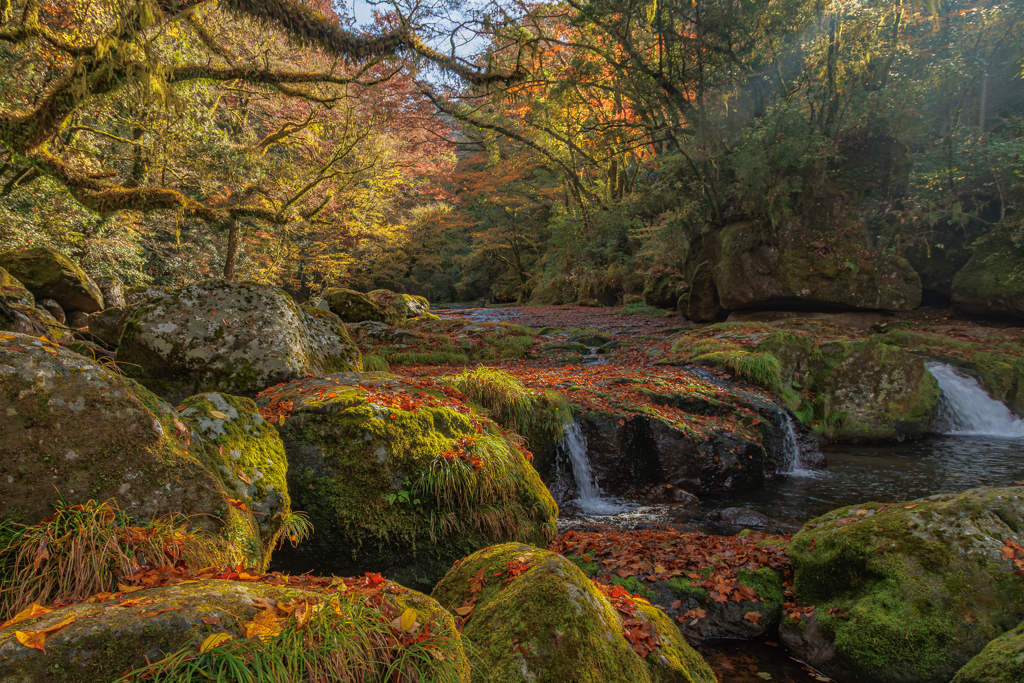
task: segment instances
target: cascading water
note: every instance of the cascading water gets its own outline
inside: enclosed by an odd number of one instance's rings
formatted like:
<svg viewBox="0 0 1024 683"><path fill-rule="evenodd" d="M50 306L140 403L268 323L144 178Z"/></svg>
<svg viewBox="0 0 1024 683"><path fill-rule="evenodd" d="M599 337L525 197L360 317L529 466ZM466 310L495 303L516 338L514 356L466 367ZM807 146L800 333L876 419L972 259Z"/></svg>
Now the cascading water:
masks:
<svg viewBox="0 0 1024 683"><path fill-rule="evenodd" d="M628 510L631 506L616 500L602 497L600 489L596 483L589 461L587 441L578 423L574 422L566 428L562 445L570 460L574 478L580 497L571 502L579 506L585 514L596 515L613 515Z"/></svg>
<svg viewBox="0 0 1024 683"><path fill-rule="evenodd" d="M942 397L940 404L940 418L948 424L948 434L961 435L979 435L1012 438L1024 438L1024 421L1014 416L1004 404L991 398L977 380L959 373L955 368L947 364L934 362L927 365L928 369L938 382Z"/></svg>
<svg viewBox="0 0 1024 683"><path fill-rule="evenodd" d="M817 474L816 470L808 468L802 457L802 452L798 443L797 436L792 417L787 414L785 428L783 434L782 448L783 452L783 463L782 472L787 474L804 475Z"/></svg>

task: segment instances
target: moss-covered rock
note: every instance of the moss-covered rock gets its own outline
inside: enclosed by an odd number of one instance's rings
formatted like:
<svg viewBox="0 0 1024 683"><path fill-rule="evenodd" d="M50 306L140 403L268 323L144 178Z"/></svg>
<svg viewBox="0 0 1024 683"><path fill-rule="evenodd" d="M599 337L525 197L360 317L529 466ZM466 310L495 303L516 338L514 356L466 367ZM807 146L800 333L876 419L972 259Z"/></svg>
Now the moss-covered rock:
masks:
<svg viewBox="0 0 1024 683"><path fill-rule="evenodd" d="M754 384L778 393L790 409L820 435L831 440L866 441L923 437L928 434L939 396L938 384L920 357L892 344L882 335L869 338L853 337L848 330L811 320L790 320L774 325L751 323L724 323L681 335L673 347L674 355L664 362L688 362L723 368Z"/></svg>
<svg viewBox="0 0 1024 683"><path fill-rule="evenodd" d="M0 267L0 300L9 305L28 307L35 307L35 299L31 292L20 282L9 274L6 269Z"/></svg>
<svg viewBox="0 0 1024 683"><path fill-rule="evenodd" d="M877 253L865 258L863 245L843 242L815 248L814 242L822 243L824 236L796 223L786 227L777 235L771 226L756 222L742 222L729 225L707 237L704 241L721 305L728 310L744 310L776 306L792 306L903 311L912 310L920 303L922 290L919 276L901 256Z"/></svg>
<svg viewBox="0 0 1024 683"><path fill-rule="evenodd" d="M1005 235L995 231L984 239L968 262L955 276L952 283L952 300L955 308L969 314L1008 315L1019 318L1024 316L1024 252Z"/></svg>
<svg viewBox="0 0 1024 683"><path fill-rule="evenodd" d="M956 674L951 683L1018 683L1024 680L1024 623L1016 628L1003 634L992 641L976 656L972 659Z"/></svg>
<svg viewBox="0 0 1024 683"><path fill-rule="evenodd" d="M696 322L715 322L725 318L726 312L721 303L717 287L713 279L710 264L703 262L697 266L691 279L692 283L689 290L679 298L680 307L679 311L690 320ZM680 306L684 300L686 304L685 312Z"/></svg>
<svg viewBox="0 0 1024 683"><path fill-rule="evenodd" d="M658 593L657 603L663 606L669 615L684 614L695 609L703 610L704 616L683 621L680 627L687 638L693 642L708 640L753 640L770 634L780 623L782 606L785 601L782 575L769 567L763 567L754 571L744 569L739 572L735 582L754 591L757 596L753 599L719 601L712 599L709 591L693 586L689 578L676 578L652 584L651 589ZM757 618L746 618L750 613L756 613ZM679 606L673 608L678 600Z"/></svg>
<svg viewBox="0 0 1024 683"><path fill-rule="evenodd" d="M172 287L167 287L147 285L141 286L131 287L124 291L125 307L133 307L139 304L161 300L168 299L174 290Z"/></svg>
<svg viewBox="0 0 1024 683"><path fill-rule="evenodd" d="M139 519L178 513L190 516L192 523L222 535L242 550L248 545L249 525L231 505L219 477L187 446L188 427L178 419L174 409L134 382L120 376L75 353L28 336L0 333L0 412L5 421L0 447L0 517L31 525L52 514L53 504L60 498L70 503L114 499L122 510Z"/></svg>
<svg viewBox="0 0 1024 683"><path fill-rule="evenodd" d="M307 511L315 530L312 540L281 556L281 568L348 574L381 570L408 586L431 587L458 558L505 539L546 545L555 535L557 507L538 475L515 444L488 419L474 414L463 402L437 390L426 391L415 381L377 373L351 373L290 383L259 399L260 406L289 405L293 408L281 427L289 462L288 481L294 508Z"/></svg>
<svg viewBox="0 0 1024 683"><path fill-rule="evenodd" d="M257 411L255 403L250 399L215 393L208 393L190 397L178 409L179 417L196 432L193 450L209 469L218 475L228 497L243 504L235 506L247 526L235 541L236 545L243 547L252 566L265 568L291 509L286 479L287 463L283 444L276 429L268 424ZM250 533L253 528L258 529L258 535Z"/></svg>
<svg viewBox="0 0 1024 683"><path fill-rule="evenodd" d="M612 605L608 598L576 565L561 556L529 545L505 544L481 550L457 564L434 589L432 596L451 611L472 603L473 607L461 632L479 657L481 670L474 680L502 683L534 681L538 683L640 683L657 681L714 682L715 676L703 659L687 644L669 618L640 597L620 603L622 612ZM623 632L628 631L650 634L656 645L644 658L633 649Z"/></svg>
<svg viewBox="0 0 1024 683"><path fill-rule="evenodd" d="M399 293L384 289L372 290L366 295L380 306L386 309L394 316L398 316L402 319L417 317L428 314L430 307L428 300L423 297Z"/></svg>
<svg viewBox="0 0 1024 683"><path fill-rule="evenodd" d="M321 298L326 301L332 312L339 316L342 321L348 323L356 323L366 321L373 321L385 323L389 325L396 325L404 321L406 317L404 306L390 305L378 301L366 294L352 290L342 288L326 289Z"/></svg>
<svg viewBox="0 0 1024 683"><path fill-rule="evenodd" d="M263 661L280 670L289 665L283 659L294 654L295 643L274 642L288 635L273 635L264 640L245 640L241 625L251 620L263 609L305 602L329 608L317 610L313 618L320 637L309 639L306 654L314 647L325 648L335 641L337 650L365 655L380 644L369 641L371 634L385 632L391 616L414 608L420 628L429 628L433 636L420 654L433 653L413 664L422 679L469 683L469 664L451 616L429 597L392 584L383 584L373 604L358 595L312 587L305 589L293 586L223 580L205 580L133 592L129 600L144 607L127 605L128 599L65 606L50 613L0 630L0 683L103 683L120 679L126 671L140 669L183 650L195 652L209 636L223 634L230 637L225 646L259 647ZM46 637L45 652L23 646L14 636L17 630L41 630L73 617L77 619ZM369 672L381 664L364 662ZM290 622L283 619L282 625L286 631ZM196 661L185 666L204 666Z"/></svg>
<svg viewBox="0 0 1024 683"><path fill-rule="evenodd" d="M781 638L796 655L835 679L872 683L945 683L995 637L1017 626L1024 615L1024 580L1015 573L1013 562L1003 559L1003 542L1024 540L1024 488L1018 487L976 489L955 494L937 495L904 504L888 505L873 503L843 508L808 522L792 542L790 553L799 603L816 606L812 617L800 620L782 619Z"/></svg>
<svg viewBox="0 0 1024 683"><path fill-rule="evenodd" d="M657 269L648 274L642 294L642 301L648 305L664 308L676 308L680 295L688 286L682 273L672 269Z"/></svg>
<svg viewBox="0 0 1024 683"><path fill-rule="evenodd" d="M104 306L101 290L82 270L69 259L61 254L50 249L40 247L30 249L0 253L0 267L4 268L38 299L54 299L66 312L79 311L89 313L101 310Z"/></svg>
<svg viewBox="0 0 1024 683"><path fill-rule="evenodd" d="M204 390L251 396L267 386L303 376L361 369L361 355L336 316L316 308L299 308L284 290L256 284L208 280L175 290L166 297L138 305L122 332L117 358L126 373L162 397L175 402Z"/></svg>
<svg viewBox="0 0 1024 683"><path fill-rule="evenodd" d="M97 312L89 316L88 323L88 330L90 334L104 344L114 349L119 345L121 335L131 311L116 307L109 307L101 311Z"/></svg>
<svg viewBox="0 0 1024 683"><path fill-rule="evenodd" d="M49 312L39 307L18 305L11 305L6 309L0 309L0 331L7 331L25 334L32 336L45 336L49 339L61 344L68 344L72 339L72 334L65 326L60 324Z"/></svg>

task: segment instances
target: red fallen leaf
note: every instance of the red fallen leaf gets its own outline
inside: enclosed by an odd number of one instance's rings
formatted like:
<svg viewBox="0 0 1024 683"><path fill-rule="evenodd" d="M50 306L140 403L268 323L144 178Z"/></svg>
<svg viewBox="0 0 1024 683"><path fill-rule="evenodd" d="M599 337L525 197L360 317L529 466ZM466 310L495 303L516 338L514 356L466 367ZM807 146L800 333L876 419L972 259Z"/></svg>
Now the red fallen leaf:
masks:
<svg viewBox="0 0 1024 683"><path fill-rule="evenodd" d="M757 612L750 611L752 612L747 612L744 616L745 620L749 621L755 625L759 625L759 621L763 613Z"/></svg>
<svg viewBox="0 0 1024 683"><path fill-rule="evenodd" d="M244 501L237 499L228 498L227 500L230 505L243 512L251 513L255 512L246 505Z"/></svg>
<svg viewBox="0 0 1024 683"><path fill-rule="evenodd" d="M181 608L174 607L176 608L168 608L162 609L152 612L142 612L141 616L146 618L155 616L165 612L174 611L179 611Z"/></svg>
<svg viewBox="0 0 1024 683"><path fill-rule="evenodd" d="M681 604L681 600L674 600L676 601L672 602L670 608L674 610L678 610L680 608Z"/></svg>
<svg viewBox="0 0 1024 683"><path fill-rule="evenodd" d="M202 617L202 620L205 624L213 626L214 625L220 625L221 623L220 619L216 617Z"/></svg>

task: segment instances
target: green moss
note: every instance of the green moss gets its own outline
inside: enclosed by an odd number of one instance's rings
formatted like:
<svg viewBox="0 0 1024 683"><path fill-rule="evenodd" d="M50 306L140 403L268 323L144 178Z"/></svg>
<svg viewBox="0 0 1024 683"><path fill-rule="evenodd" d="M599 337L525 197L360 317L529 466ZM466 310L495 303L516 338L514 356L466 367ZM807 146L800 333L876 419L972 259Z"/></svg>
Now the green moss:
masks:
<svg viewBox="0 0 1024 683"><path fill-rule="evenodd" d="M968 662L956 675L951 683L1018 683L1024 679L1024 623L1016 628L996 638L987 645L984 650Z"/></svg>
<svg viewBox="0 0 1024 683"><path fill-rule="evenodd" d="M706 601L710 596L709 591L694 585L692 579L675 577L670 579L666 582L668 587L676 597L682 599L691 598L698 601ZM704 571L710 574L710 567Z"/></svg>
<svg viewBox="0 0 1024 683"><path fill-rule="evenodd" d="M601 563L593 560L588 561L582 556L571 555L565 557L579 567L587 577L592 578L597 574L601 567Z"/></svg>
<svg viewBox="0 0 1024 683"><path fill-rule="evenodd" d="M657 593L644 585L640 580L633 576L625 578L617 576L612 576L610 580L612 585L620 586L627 590L632 594L649 600L655 597Z"/></svg>

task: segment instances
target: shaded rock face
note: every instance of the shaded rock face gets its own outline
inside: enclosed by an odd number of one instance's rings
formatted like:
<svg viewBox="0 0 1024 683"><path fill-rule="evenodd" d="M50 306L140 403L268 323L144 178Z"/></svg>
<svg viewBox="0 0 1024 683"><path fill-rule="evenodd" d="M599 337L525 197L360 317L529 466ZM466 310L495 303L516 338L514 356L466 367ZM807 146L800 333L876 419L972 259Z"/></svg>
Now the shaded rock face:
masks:
<svg viewBox="0 0 1024 683"><path fill-rule="evenodd" d="M404 308L404 302L401 307L390 302L384 303L378 301L366 294L352 290L341 288L327 289L322 295L322 299L327 302L331 312L337 315L344 323L355 323L367 321L381 322L393 326L399 324L407 317Z"/></svg>
<svg viewBox="0 0 1024 683"><path fill-rule="evenodd" d="M294 403L294 410L280 428L288 459L288 483L295 507L307 511L316 533L295 550L286 547L274 554L274 566L284 571L349 574L378 570L408 586L430 588L458 558L495 543L510 540L546 545L555 537L557 506L531 465L517 448L488 418L467 414L459 403L451 403L442 392L424 392L414 381L381 373L347 373L290 383L259 398L260 405Z"/></svg>
<svg viewBox="0 0 1024 683"><path fill-rule="evenodd" d="M169 298L174 289L170 287L150 286L139 286L137 287L131 287L124 291L125 307L131 307L143 303L150 302L157 300L164 300Z"/></svg>
<svg viewBox="0 0 1024 683"><path fill-rule="evenodd" d="M967 314L982 315L1010 316L1014 318L1024 318L1024 253L1004 235L993 233L983 240L967 263L955 276L952 283L952 302L957 310Z"/></svg>
<svg viewBox="0 0 1024 683"><path fill-rule="evenodd" d="M142 388L69 351L23 335L0 333L0 412L5 421L0 447L0 517L32 524L52 514L52 506L59 496L70 502L114 498L123 509L142 519L171 513L202 514L213 528L222 524L211 514L225 506L222 488L216 477L181 443L174 409Z"/></svg>
<svg viewBox="0 0 1024 683"><path fill-rule="evenodd" d="M4 268L39 299L54 299L65 312L78 311L89 313L101 310L104 306L103 296L99 287L77 266L71 260L55 251L44 248L35 248L25 250L0 253L0 267Z"/></svg>
<svg viewBox="0 0 1024 683"><path fill-rule="evenodd" d="M302 376L361 369L361 356L337 317L321 309L299 307L283 290L260 285L211 280L190 285L138 306L126 324L118 348L118 361L124 361L127 374L173 403L202 390L252 396L265 387Z"/></svg>
<svg viewBox="0 0 1024 683"><path fill-rule="evenodd" d="M100 277L95 279L96 284L100 287L106 307L124 307L127 303L125 299L123 283L116 277L110 276Z"/></svg>
<svg viewBox="0 0 1024 683"><path fill-rule="evenodd" d="M688 285L682 273L672 270L667 270L652 273L646 283L642 295L642 301L648 305L664 308L676 308L680 295Z"/></svg>
<svg viewBox="0 0 1024 683"><path fill-rule="evenodd" d="M89 316L87 325L89 333L105 344L112 348L116 348L119 344L121 335L131 311L116 307L110 307Z"/></svg>
<svg viewBox="0 0 1024 683"><path fill-rule="evenodd" d="M781 639L794 654L842 683L946 683L993 639L1018 625L1024 615L1024 582L1015 572L1013 561L1004 559L1003 543L1024 540L1024 487L974 489L956 494L943 494L895 505L872 503L840 509L808 522L793 540L790 553L797 596L801 604L817 606L810 618L782 620Z"/></svg>
<svg viewBox="0 0 1024 683"><path fill-rule="evenodd" d="M692 284L689 292L679 298L679 312L690 320L696 322L712 322L724 319L727 315L721 301L718 289L712 275L710 264L704 262L697 266L692 277ZM682 307L683 303L687 304L684 312Z"/></svg>
<svg viewBox="0 0 1024 683"><path fill-rule="evenodd" d="M826 310L868 309L894 311L910 311L920 303L922 290L919 276L902 257L886 254L873 255L870 260L862 258L856 253L863 250L838 245L819 256L808 244L816 235L794 226L785 236L775 237L768 226L751 222L730 224L707 237L705 241L713 278L722 307L727 311L790 306Z"/></svg>
<svg viewBox="0 0 1024 683"><path fill-rule="evenodd" d="M649 683L658 682L712 683L717 678L703 659L688 645L672 622L642 597L617 609L575 564L561 556L529 545L505 544L481 550L456 565L435 588L431 596L451 611L473 601L473 610L467 618L461 634L477 648L486 680L496 683L555 682ZM631 648L622 631L627 626L653 634L659 644L643 657ZM479 590L472 589L475 576L486 577Z"/></svg>
<svg viewBox="0 0 1024 683"><path fill-rule="evenodd" d="M48 312L57 322L62 324L66 322L65 313L64 311L58 303L52 299L43 299L36 302L38 307Z"/></svg>
<svg viewBox="0 0 1024 683"><path fill-rule="evenodd" d="M30 291L27 290L23 284L13 277L10 274L6 269L0 267L0 299L8 305L30 307L35 307L35 298Z"/></svg>

